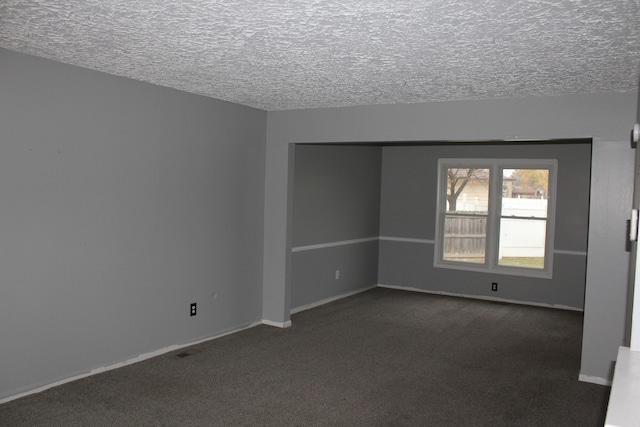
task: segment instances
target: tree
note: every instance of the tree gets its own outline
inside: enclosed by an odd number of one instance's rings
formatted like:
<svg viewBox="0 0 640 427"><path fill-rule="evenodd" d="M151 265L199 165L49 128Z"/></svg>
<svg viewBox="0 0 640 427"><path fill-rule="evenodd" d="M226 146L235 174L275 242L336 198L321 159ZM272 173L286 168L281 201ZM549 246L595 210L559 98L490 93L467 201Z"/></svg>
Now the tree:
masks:
<svg viewBox="0 0 640 427"><path fill-rule="evenodd" d="M457 211L457 200L460 195L468 183L475 175L477 169L473 168L463 168L459 169L453 168L448 168L447 171L448 176L447 191L447 200L449 204L449 211Z"/></svg>
<svg viewBox="0 0 640 427"><path fill-rule="evenodd" d="M549 171L546 169L518 169L513 172L511 176L516 179L516 184L525 187L535 190L542 188L546 192L548 191Z"/></svg>

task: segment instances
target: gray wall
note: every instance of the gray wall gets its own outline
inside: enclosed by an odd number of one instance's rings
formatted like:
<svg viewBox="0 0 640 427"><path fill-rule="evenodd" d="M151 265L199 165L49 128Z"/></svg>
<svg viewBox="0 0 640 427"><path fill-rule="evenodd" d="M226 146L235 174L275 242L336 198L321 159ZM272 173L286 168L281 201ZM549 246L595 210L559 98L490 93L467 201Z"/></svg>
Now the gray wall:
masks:
<svg viewBox="0 0 640 427"><path fill-rule="evenodd" d="M378 237L380 202L381 147L295 145L295 152L293 188L292 247L299 248L291 256L292 279L291 290L291 307L296 308L377 285L378 240L345 244L341 242ZM320 244L319 248L304 248ZM335 277L339 269L339 278Z"/></svg>
<svg viewBox="0 0 640 427"><path fill-rule="evenodd" d="M581 376L605 379L610 378L610 367L615 358L624 333L624 316L628 274L628 257L624 245L626 222L630 206L633 171L633 152L629 146L629 131L635 120L637 92L512 99L442 102L408 105L388 105L268 112L265 184L265 243L263 277L263 317L280 323L289 320L288 296L290 292L287 268L287 246L292 226L288 214L288 181L289 177L288 146L293 142L419 141L590 138L594 140L587 275L585 297L585 321Z"/></svg>
<svg viewBox="0 0 640 427"><path fill-rule="evenodd" d="M6 51L0 50L0 289L0 398L177 344L186 343L248 325L262 319L262 256L266 112ZM198 302L198 316L188 317L189 303Z"/></svg>
<svg viewBox="0 0 640 427"><path fill-rule="evenodd" d="M553 279L546 279L433 268L434 244L385 240L380 241L379 284L416 288L429 291L502 298L515 301L572 307L582 310L584 302L590 179L591 143L578 144L496 145L471 146L447 145L396 147L385 147L383 154L382 190L380 235L384 237L421 239L433 241L435 236L438 158L522 158L557 159L558 165L555 249L565 251L554 255ZM491 282L499 283L498 292L491 292Z"/></svg>
<svg viewBox="0 0 640 427"><path fill-rule="evenodd" d="M592 174L588 254L587 265L587 284L585 292L585 309L581 372L583 376L612 379L614 365L618 347L624 343L626 302L627 298L630 255L622 249L626 247L626 222L629 218L632 200L635 150L630 149L628 138L624 141L598 144L594 144L592 158Z"/></svg>
<svg viewBox="0 0 640 427"><path fill-rule="evenodd" d="M281 323L289 320L291 223L289 143L295 142L416 141L594 137L582 375L607 378L623 334L628 255L624 250L625 222L631 202L633 155L628 143L629 129L635 120L637 93L615 93L503 100L445 102L424 104L282 111L270 113L0 50L0 363L0 398L173 345L208 337L263 319ZM190 302L198 302L200 314L190 319L186 311Z"/></svg>

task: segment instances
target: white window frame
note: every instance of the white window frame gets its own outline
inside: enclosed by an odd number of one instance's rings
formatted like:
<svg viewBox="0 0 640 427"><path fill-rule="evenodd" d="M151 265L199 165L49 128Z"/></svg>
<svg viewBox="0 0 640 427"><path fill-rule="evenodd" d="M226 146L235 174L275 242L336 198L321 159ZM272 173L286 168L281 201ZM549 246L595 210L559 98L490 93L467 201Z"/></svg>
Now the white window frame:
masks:
<svg viewBox="0 0 640 427"><path fill-rule="evenodd" d="M462 270L552 279L553 271L554 236L556 215L557 167L557 159L500 159L458 158L444 158L438 160L436 232L434 258L434 267ZM503 169L549 169L549 192L546 223L545 250L544 269L498 265L498 258L500 230ZM486 233L485 260L483 264L460 261L445 260L443 256L444 244L444 226L446 210L447 168L481 168L490 170L489 187L489 196Z"/></svg>

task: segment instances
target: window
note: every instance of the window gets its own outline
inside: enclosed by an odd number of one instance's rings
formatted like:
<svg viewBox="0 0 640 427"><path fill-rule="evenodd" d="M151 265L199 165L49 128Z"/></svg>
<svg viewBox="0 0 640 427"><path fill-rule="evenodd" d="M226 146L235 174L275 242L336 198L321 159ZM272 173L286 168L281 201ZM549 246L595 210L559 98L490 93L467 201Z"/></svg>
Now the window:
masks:
<svg viewBox="0 0 640 427"><path fill-rule="evenodd" d="M436 267L550 278L552 274L556 176L557 160L485 159L440 159L438 163L438 189L435 263Z"/></svg>

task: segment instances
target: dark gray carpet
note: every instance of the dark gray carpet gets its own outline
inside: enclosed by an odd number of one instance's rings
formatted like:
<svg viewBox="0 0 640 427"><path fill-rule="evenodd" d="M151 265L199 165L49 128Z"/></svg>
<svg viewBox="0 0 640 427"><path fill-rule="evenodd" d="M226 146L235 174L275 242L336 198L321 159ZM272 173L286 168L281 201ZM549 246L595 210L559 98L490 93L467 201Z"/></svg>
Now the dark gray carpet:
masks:
<svg viewBox="0 0 640 427"><path fill-rule="evenodd" d="M379 288L294 315L289 330L260 326L159 357L80 380L0 405L0 425L8 426L450 426L602 426L610 387L578 382L582 323L582 313L423 294Z"/></svg>

